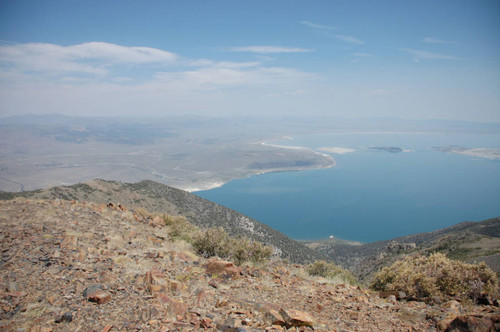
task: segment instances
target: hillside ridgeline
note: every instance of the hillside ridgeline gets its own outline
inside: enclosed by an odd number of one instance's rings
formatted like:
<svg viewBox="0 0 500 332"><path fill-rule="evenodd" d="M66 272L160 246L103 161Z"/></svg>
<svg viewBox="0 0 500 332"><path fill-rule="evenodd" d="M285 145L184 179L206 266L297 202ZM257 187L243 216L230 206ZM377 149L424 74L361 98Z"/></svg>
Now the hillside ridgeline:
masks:
<svg viewBox="0 0 500 332"><path fill-rule="evenodd" d="M185 216L187 220L194 225L202 228L221 227L232 237L244 236L275 248L276 253L283 259L296 263L305 263L317 260L329 260L328 256L309 248L260 222L246 216L238 212L209 201L191 193L152 181L147 180L136 183L123 183L114 181L95 180L85 183L68 186L61 186L40 190L18 193L0 193L0 198L26 197L44 199L59 199L94 202L104 204L111 202L120 203L128 207L143 208L154 213L178 216Z"/></svg>
<svg viewBox="0 0 500 332"><path fill-rule="evenodd" d="M463 222L450 227L430 232L410 235L388 240L359 245L342 244L323 242L316 243L312 242L305 244L327 255L337 264L350 270L362 281L369 282L375 272L382 268L390 265L408 254L418 254L428 255L432 253L444 253L448 258L457 259L468 263L477 262L485 262L494 272L500 273L500 217L477 222Z"/></svg>

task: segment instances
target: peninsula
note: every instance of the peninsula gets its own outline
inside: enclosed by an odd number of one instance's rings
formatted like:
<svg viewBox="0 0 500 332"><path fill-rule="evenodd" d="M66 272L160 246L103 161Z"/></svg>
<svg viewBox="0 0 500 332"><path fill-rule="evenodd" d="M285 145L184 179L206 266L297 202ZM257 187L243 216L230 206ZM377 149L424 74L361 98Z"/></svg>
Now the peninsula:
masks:
<svg viewBox="0 0 500 332"><path fill-rule="evenodd" d="M433 147L434 150L446 153L460 154L475 157L491 159L500 159L500 149L496 148L471 148L460 146L456 146L437 147Z"/></svg>

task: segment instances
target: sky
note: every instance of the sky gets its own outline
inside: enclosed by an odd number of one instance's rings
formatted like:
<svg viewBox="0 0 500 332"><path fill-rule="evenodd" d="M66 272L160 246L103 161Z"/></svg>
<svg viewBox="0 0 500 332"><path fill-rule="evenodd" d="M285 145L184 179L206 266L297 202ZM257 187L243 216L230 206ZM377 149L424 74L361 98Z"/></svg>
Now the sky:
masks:
<svg viewBox="0 0 500 332"><path fill-rule="evenodd" d="M444 119L500 122L500 1L431 0L398 1L230 0L169 0L161 1L97 0L0 0L0 116L54 113L72 115L135 116L171 116L183 114L213 116L327 116L354 118L393 117L407 119Z"/></svg>

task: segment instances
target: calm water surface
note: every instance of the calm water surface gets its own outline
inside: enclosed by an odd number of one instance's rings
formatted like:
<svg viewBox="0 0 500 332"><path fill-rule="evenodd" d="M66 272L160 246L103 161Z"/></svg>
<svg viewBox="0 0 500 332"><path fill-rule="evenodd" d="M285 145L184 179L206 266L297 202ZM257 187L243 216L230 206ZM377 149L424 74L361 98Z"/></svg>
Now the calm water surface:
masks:
<svg viewBox="0 0 500 332"><path fill-rule="evenodd" d="M200 196L238 211L262 222L296 239L312 239L325 238L331 235L341 238L368 242L447 227L466 220L478 221L489 218L500 216L500 161L439 152L431 148L437 146L459 145L469 147L500 148L500 135L400 134L333 134L302 136L276 144L314 148L325 147L340 147L354 149L354 153L332 154L337 163L334 168L306 171L269 173L232 181L219 188L197 192ZM403 148L411 152L392 153L385 151L370 151L367 147L377 147L393 146Z"/></svg>

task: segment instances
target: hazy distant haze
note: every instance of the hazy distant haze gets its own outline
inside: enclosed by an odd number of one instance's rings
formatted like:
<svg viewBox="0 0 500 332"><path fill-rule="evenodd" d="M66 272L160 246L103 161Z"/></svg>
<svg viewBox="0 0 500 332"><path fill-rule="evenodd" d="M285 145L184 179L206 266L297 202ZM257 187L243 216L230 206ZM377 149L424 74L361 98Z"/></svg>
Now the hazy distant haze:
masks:
<svg viewBox="0 0 500 332"><path fill-rule="evenodd" d="M105 1L19 1L0 2L0 116L53 113L72 115L141 116L168 116L172 114L216 115L291 115L296 116L323 115L355 118L370 117L392 117L418 119L432 118L500 122L500 3L496 1L375 1Z"/></svg>

